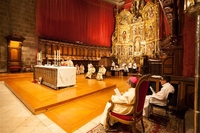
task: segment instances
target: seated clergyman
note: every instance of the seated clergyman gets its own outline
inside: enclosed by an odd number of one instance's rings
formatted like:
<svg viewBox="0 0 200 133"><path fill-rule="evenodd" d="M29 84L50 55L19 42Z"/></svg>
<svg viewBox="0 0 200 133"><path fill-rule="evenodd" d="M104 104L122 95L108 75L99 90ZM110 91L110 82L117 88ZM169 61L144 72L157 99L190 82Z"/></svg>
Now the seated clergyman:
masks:
<svg viewBox="0 0 200 133"><path fill-rule="evenodd" d="M86 74L86 78L91 79L91 78L93 74L93 72L94 74L96 70L92 64L91 64L89 68L88 67L88 72Z"/></svg>
<svg viewBox="0 0 200 133"><path fill-rule="evenodd" d="M123 93L118 92L120 91L115 91L117 92L116 95L112 95L111 98L111 100L107 102L103 112L101 116L100 124L101 123L103 125L104 129L108 130L109 127L113 125L116 121L112 120L114 119L109 118L108 112L113 103L114 104L113 108L110 110L113 112L124 115L128 115L133 113L133 106L127 106L119 104L117 103L122 103L127 104L134 103L135 97L135 88L138 81L138 78L136 77L130 77L128 80L127 85L128 90ZM118 90L117 88L116 90Z"/></svg>
<svg viewBox="0 0 200 133"><path fill-rule="evenodd" d="M103 80L103 75L105 75L106 71L105 67L102 65L100 66L102 67L100 67L96 77L97 80Z"/></svg>

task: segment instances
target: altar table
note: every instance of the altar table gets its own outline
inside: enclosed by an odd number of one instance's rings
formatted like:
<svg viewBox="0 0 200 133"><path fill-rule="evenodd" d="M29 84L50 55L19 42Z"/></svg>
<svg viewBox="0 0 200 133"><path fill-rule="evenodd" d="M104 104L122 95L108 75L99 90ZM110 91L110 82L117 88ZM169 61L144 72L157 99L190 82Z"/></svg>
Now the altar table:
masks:
<svg viewBox="0 0 200 133"><path fill-rule="evenodd" d="M41 82L41 84L43 84L57 90L62 87L66 87L75 85L76 83L76 68L74 67L69 67L63 66L59 67L47 66L35 66L34 69L34 79L38 82L40 82L39 78L40 79L42 79Z"/></svg>

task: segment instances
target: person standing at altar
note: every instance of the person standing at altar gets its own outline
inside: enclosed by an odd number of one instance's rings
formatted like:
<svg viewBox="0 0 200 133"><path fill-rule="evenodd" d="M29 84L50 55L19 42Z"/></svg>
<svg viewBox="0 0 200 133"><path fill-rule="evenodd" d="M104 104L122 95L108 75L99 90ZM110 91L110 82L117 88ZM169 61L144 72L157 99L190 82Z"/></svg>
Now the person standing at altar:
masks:
<svg viewBox="0 0 200 133"><path fill-rule="evenodd" d="M81 64L79 68L80 72L80 74L85 73L85 68L83 64Z"/></svg>
<svg viewBox="0 0 200 133"><path fill-rule="evenodd" d="M62 57L61 66L66 66L66 64L63 58Z"/></svg>
<svg viewBox="0 0 200 133"><path fill-rule="evenodd" d="M78 64L75 65L76 69L76 74L80 74L80 68Z"/></svg>
<svg viewBox="0 0 200 133"><path fill-rule="evenodd" d="M92 75L94 74L96 70L94 66L93 67L92 63L88 69L88 73L87 71L86 76L87 79L91 79Z"/></svg>
<svg viewBox="0 0 200 133"><path fill-rule="evenodd" d="M100 123L103 125L104 129L108 130L110 125L112 126L115 122L113 119L109 118L108 111L109 111L112 104L114 104L113 108L110 110L113 112L118 113L116 114L128 115L133 113L133 106L125 106L121 104L116 104L119 103L125 103L127 104L136 102L134 101L135 93L135 87L138 81L138 78L136 77L130 77L127 82L128 86L127 86L129 89L127 91L120 95L116 94L111 96L111 100L107 102L106 107L105 105L104 111L101 116Z"/></svg>
<svg viewBox="0 0 200 133"><path fill-rule="evenodd" d="M67 57L66 61L65 62L66 66L70 67L74 67L73 61L69 58L71 57Z"/></svg>
<svg viewBox="0 0 200 133"><path fill-rule="evenodd" d="M102 65L101 65L97 74L96 79L99 80L103 80L103 74L104 76L106 72L106 68Z"/></svg>

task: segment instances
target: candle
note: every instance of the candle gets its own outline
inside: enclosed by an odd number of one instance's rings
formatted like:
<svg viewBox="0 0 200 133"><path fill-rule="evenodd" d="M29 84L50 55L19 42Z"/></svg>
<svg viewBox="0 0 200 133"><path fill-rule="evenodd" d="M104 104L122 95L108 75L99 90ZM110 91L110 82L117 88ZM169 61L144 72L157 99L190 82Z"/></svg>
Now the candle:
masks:
<svg viewBox="0 0 200 133"><path fill-rule="evenodd" d="M56 51L54 49L54 60L56 60Z"/></svg>
<svg viewBox="0 0 200 133"><path fill-rule="evenodd" d="M60 59L60 49L59 51L59 61Z"/></svg>
<svg viewBox="0 0 200 133"><path fill-rule="evenodd" d="M42 61L42 51L40 51L40 58Z"/></svg>
<svg viewBox="0 0 200 133"><path fill-rule="evenodd" d="M38 60L40 60L40 53L38 53Z"/></svg>
<svg viewBox="0 0 200 133"><path fill-rule="evenodd" d="M57 51L57 61L59 57L58 53L58 49Z"/></svg>

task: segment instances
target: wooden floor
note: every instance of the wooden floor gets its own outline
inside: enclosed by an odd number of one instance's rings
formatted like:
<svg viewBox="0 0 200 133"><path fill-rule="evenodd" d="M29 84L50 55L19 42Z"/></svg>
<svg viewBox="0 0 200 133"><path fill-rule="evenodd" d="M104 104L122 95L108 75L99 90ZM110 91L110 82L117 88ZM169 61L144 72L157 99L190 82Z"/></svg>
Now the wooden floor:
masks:
<svg viewBox="0 0 200 133"><path fill-rule="evenodd" d="M57 124L67 132L70 133L76 130L102 113L106 103L114 93L113 89L117 87L121 92L125 91L128 87L126 83L128 77L118 76L108 76L102 81L98 81L95 79L85 79L85 75L77 75L76 84L74 87L59 89L61 90L55 90L43 85L38 84L32 82L33 78L33 73L24 73L22 74L0 74L0 81L3 80L8 87L24 104L33 114L38 114L43 112L46 115Z"/></svg>

